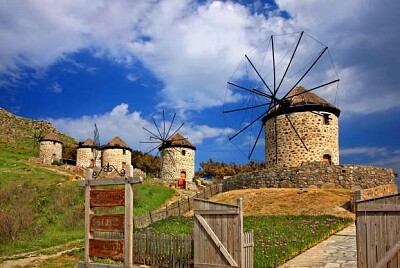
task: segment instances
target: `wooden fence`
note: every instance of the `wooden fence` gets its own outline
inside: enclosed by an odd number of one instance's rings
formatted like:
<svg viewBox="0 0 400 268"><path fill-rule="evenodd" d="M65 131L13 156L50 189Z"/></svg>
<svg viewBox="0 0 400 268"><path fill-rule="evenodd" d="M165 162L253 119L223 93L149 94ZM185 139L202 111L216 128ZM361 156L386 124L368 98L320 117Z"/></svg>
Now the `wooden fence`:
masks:
<svg viewBox="0 0 400 268"><path fill-rule="evenodd" d="M163 267L172 267L183 268L192 267L193 259L193 240L191 235L181 235L159 234L149 232L145 233L135 232L133 235L133 262L136 264ZM94 232L94 238L101 239L119 240L123 238L123 233L99 232Z"/></svg>
<svg viewBox="0 0 400 268"><path fill-rule="evenodd" d="M153 223L164 219L170 216L175 216L183 214L193 209L194 205L194 199L197 198L207 199L221 192L222 192L222 184L213 184L206 187L201 191L190 197L185 200L181 200L174 203L161 209L150 212L142 216L138 216L134 217L134 228L143 228L148 226Z"/></svg>
<svg viewBox="0 0 400 268"><path fill-rule="evenodd" d="M243 246L244 250L243 254L244 254L243 258L244 258L243 262L244 268L253 268L254 266L253 255L254 249L254 245L253 238L254 240L253 234L253 230L250 231L245 233L244 234L244 241Z"/></svg>
<svg viewBox="0 0 400 268"><path fill-rule="evenodd" d="M177 235L146 233L135 232L133 235L133 260L135 264L163 267L174 267L182 268L193 267L193 258L194 254L193 250L194 242L192 235ZM253 268L253 250L254 246L253 239L253 231L244 233L244 258L243 263L245 268ZM116 240L123 239L124 233L98 232L94 232L94 238Z"/></svg>
<svg viewBox="0 0 400 268"><path fill-rule="evenodd" d="M388 196L373 199L358 201L356 204L356 214L358 267L364 268L365 267L384 267L395 268L400 267L400 194Z"/></svg>
<svg viewBox="0 0 400 268"><path fill-rule="evenodd" d="M134 263L162 267L177 267L182 268L191 267L193 260L192 239L191 235L170 235L166 234L142 233L134 233L134 247L133 249Z"/></svg>
<svg viewBox="0 0 400 268"><path fill-rule="evenodd" d="M237 205L233 205L199 199L195 199L193 239L194 257L194 268L227 267L253 268L253 236L252 232L247 233L243 233L243 216L242 199L237 199Z"/></svg>

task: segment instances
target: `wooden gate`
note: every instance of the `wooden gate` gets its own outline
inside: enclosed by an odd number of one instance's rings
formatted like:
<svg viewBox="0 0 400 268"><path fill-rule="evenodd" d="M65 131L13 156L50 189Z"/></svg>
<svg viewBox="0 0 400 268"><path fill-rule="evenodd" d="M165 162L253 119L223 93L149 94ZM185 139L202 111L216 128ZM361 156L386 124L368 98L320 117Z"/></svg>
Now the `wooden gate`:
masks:
<svg viewBox="0 0 400 268"><path fill-rule="evenodd" d="M194 268L200 268L223 267L232 267L253 268L253 240L252 231L248 234L243 234L243 222L242 199L237 199L237 205L232 205L199 199L195 199L194 204L195 211L193 236L194 242Z"/></svg>
<svg viewBox="0 0 400 268"><path fill-rule="evenodd" d="M400 194L388 196L360 201L356 202L356 214L358 267L384 267L395 268L400 267Z"/></svg>

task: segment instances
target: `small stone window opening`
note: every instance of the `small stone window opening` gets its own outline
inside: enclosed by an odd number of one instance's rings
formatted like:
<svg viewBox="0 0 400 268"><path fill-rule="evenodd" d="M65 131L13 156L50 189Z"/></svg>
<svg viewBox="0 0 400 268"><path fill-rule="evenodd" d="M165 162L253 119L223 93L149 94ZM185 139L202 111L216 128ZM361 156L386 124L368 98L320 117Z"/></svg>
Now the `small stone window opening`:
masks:
<svg viewBox="0 0 400 268"><path fill-rule="evenodd" d="M126 155L126 149L123 149L123 155Z"/></svg>
<svg viewBox="0 0 400 268"><path fill-rule="evenodd" d="M186 151L185 150L181 150L183 151L181 152L184 157L186 155Z"/></svg>
<svg viewBox="0 0 400 268"><path fill-rule="evenodd" d="M322 114L323 116L323 121L324 125L330 125L330 123L331 119L329 114Z"/></svg>
<svg viewBox="0 0 400 268"><path fill-rule="evenodd" d="M92 159L91 158L89 167L92 168L94 167L94 159Z"/></svg>
<svg viewBox="0 0 400 268"><path fill-rule="evenodd" d="M323 157L323 162L329 164L331 164L331 155L327 154L324 154Z"/></svg>

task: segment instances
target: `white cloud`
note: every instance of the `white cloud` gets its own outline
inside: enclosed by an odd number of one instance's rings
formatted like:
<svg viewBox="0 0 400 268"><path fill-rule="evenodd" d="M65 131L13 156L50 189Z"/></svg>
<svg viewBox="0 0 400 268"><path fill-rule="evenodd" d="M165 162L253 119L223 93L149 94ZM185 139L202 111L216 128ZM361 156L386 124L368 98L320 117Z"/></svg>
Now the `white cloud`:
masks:
<svg viewBox="0 0 400 268"><path fill-rule="evenodd" d="M282 10L286 10L292 17L293 23L309 32L330 47L334 61L339 71L340 81L340 107L344 114L369 114L394 108L400 106L397 100L400 96L400 83L397 77L400 58L392 56L397 54L397 45L400 41L400 35L394 34L400 31L399 18L396 11L400 8L400 1L386 1L384 5L375 1L354 0L345 2L337 1L333 6L331 1L319 1L313 0L299 1L277 0L277 3Z"/></svg>
<svg viewBox="0 0 400 268"><path fill-rule="evenodd" d="M63 89L62 89L61 85L57 82L55 82L50 86L52 87L50 87L53 92L56 93L61 93Z"/></svg>
<svg viewBox="0 0 400 268"><path fill-rule="evenodd" d="M157 134L152 119L143 118L140 112L136 111L130 112L128 104L122 103L105 114L89 116L83 116L79 118L61 118L55 119L51 118L47 119L61 131L81 141L85 140L93 137L94 124L96 123L100 134L100 143L104 144L114 137L119 136L135 150L149 151L154 145L152 144L148 146L140 143L142 141L149 141L150 134L143 129L143 127ZM189 141L195 145L202 144L205 139L217 139L225 138L225 133L233 130L206 126L208 125L192 125L185 123L184 127L179 130L180 133L189 139ZM171 131L175 131L181 123L176 120ZM166 120L171 120L171 118L166 118ZM159 123L159 118L156 118Z"/></svg>
<svg viewBox="0 0 400 268"><path fill-rule="evenodd" d="M139 80L138 79L138 77L134 74L132 73L127 75L127 79L132 82Z"/></svg>
<svg viewBox="0 0 400 268"><path fill-rule="evenodd" d="M359 159L364 165L385 167L394 169L396 173L400 172L400 149L391 149L384 147L370 147L364 146L366 147L357 147L341 149L340 152L340 156L351 157L357 157L354 159Z"/></svg>
<svg viewBox="0 0 400 268"><path fill-rule="evenodd" d="M348 148L342 149L341 148L340 153L342 156L359 155L366 155L370 157L386 156L389 152L388 151L385 147L355 147L353 148Z"/></svg>
<svg viewBox="0 0 400 268"><path fill-rule="evenodd" d="M44 0L42 1L10 1L0 6L0 73L1 85L11 85L26 79L21 67L28 67L39 73L45 73L46 69L59 60L68 60L70 54L85 49L99 57L106 57L121 64L134 64L138 59L163 82L161 106L174 106L178 110L195 110L221 105L224 100L226 82L244 54L271 34L305 30L330 47L341 78L341 109L347 112L366 114L394 108L400 105L396 100L400 97L398 75L399 57L395 57L400 36L396 34L400 29L396 12L400 7L399 1L386 1L384 5L375 1L336 2L311 0L301 1L277 0L280 9L264 14L251 12L263 10L259 2L246 6L228 1L207 1L202 4L190 0L158 1L95 1ZM69 61L77 68L93 71L92 67ZM288 20L279 16L279 11L286 11L290 14ZM228 93L227 101L237 100L237 96Z"/></svg>

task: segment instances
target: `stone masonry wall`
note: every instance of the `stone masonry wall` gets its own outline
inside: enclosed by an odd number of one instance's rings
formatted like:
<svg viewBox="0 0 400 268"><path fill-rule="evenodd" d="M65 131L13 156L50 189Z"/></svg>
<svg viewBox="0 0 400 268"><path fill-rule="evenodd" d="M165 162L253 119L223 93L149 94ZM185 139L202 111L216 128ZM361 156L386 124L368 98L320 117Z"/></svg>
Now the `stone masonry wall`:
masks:
<svg viewBox="0 0 400 268"><path fill-rule="evenodd" d="M39 155L40 161L41 163L50 164L54 161L58 161L62 159L62 145L60 142L50 141L41 141L39 151L40 149Z"/></svg>
<svg viewBox="0 0 400 268"><path fill-rule="evenodd" d="M166 148L162 150L161 155L162 166L161 171L161 179L171 181L179 179L181 171L186 171L186 179L188 182L192 182L194 177L195 167L195 150L187 148L181 147L173 147L171 148ZM183 151L185 152L183 155Z"/></svg>
<svg viewBox="0 0 400 268"><path fill-rule="evenodd" d="M77 157L76 166L81 167L85 167L83 168L89 167L92 159L96 161L96 166L100 166L101 162L100 164L101 151L97 150L94 148L88 148L82 147L84 148L78 148L77 151ZM96 159L97 160L95 160L95 156L97 156ZM97 155L94 154L97 152Z"/></svg>
<svg viewBox="0 0 400 268"><path fill-rule="evenodd" d="M305 163L298 167L278 167L254 172L239 174L223 181L223 187L224 191L237 189L256 188L339 188L352 189L356 190L370 188L382 185L394 183L394 173L392 169L367 166L351 165L330 165L319 162Z"/></svg>
<svg viewBox="0 0 400 268"><path fill-rule="evenodd" d="M104 149L102 153L102 166L106 166L107 164L108 163L113 166L120 170L122 169L122 163L125 162L125 163L130 165L131 163L131 151L126 149L114 148L110 149Z"/></svg>
<svg viewBox="0 0 400 268"><path fill-rule="evenodd" d="M306 149L292 127L285 115L276 116L277 128L277 165L282 167L299 166L304 162L322 161L323 155L327 154L331 155L331 164L339 164L338 123L338 117L332 113L320 112L322 114L329 114L330 119L328 124L324 124L324 117L310 112L296 112L287 115L290 119L295 128L307 147ZM268 163L275 163L276 154L275 137L275 119L271 118L265 124L266 150L266 158Z"/></svg>
<svg viewBox="0 0 400 268"><path fill-rule="evenodd" d="M380 197L388 195L396 194L398 193L398 189L396 184L394 183L389 184L383 185L368 189L360 190L360 199L364 200L373 198Z"/></svg>

